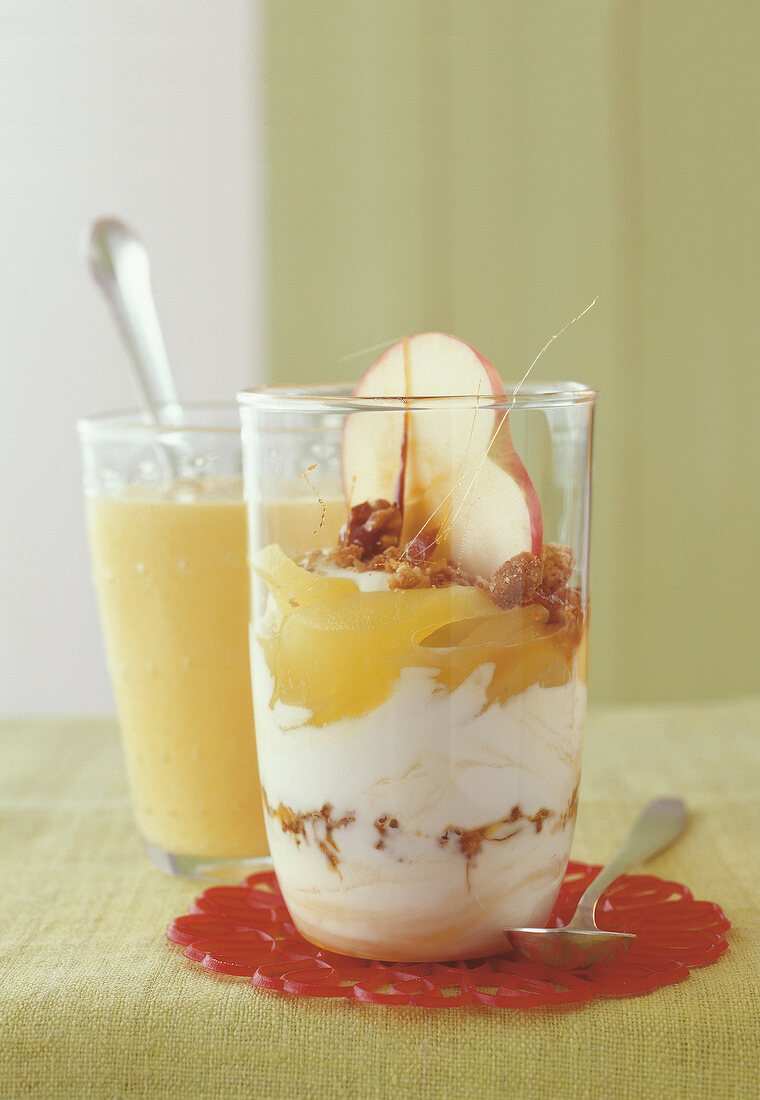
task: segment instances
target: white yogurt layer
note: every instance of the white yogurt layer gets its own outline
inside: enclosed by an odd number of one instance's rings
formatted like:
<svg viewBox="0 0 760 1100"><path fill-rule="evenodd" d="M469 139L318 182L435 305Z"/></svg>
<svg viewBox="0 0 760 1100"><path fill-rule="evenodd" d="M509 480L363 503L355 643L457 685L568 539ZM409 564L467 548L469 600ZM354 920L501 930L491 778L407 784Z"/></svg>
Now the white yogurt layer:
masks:
<svg viewBox="0 0 760 1100"><path fill-rule="evenodd" d="M552 909L565 869L573 833L586 687L576 675L566 685L547 688L534 685L502 704L485 705L493 664L483 664L453 693L434 681L435 670L418 666L404 669L390 698L367 714L314 728L303 709L270 704L274 685L260 645L251 638L256 729L270 849L285 901L299 930L310 940L344 953L400 961L478 957L508 949L502 930L515 925L542 925Z"/></svg>

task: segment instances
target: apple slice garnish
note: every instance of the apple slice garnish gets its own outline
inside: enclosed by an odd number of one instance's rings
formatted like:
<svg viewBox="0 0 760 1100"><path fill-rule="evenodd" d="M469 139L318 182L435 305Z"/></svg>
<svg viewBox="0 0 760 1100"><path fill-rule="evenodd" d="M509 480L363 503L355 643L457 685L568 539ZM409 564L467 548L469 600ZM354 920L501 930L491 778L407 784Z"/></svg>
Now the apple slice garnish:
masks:
<svg viewBox="0 0 760 1100"><path fill-rule="evenodd" d="M342 453L344 486L349 505L380 499L399 504L403 512L402 542L409 543L424 529L428 536L438 531L436 553L451 558L463 572L487 578L508 559L521 552L541 553L542 519L538 496L512 442L508 414L486 408L460 409L430 409L358 412L346 418ZM450 335L433 332L404 338L382 354L355 387L354 396L413 398L455 396L506 397L501 380L491 363L467 343Z"/></svg>

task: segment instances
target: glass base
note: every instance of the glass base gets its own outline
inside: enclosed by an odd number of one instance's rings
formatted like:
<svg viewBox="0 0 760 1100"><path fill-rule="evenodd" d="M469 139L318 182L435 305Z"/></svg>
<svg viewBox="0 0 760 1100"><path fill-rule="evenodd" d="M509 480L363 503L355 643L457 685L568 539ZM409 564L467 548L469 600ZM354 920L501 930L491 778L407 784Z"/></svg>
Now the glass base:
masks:
<svg viewBox="0 0 760 1100"><path fill-rule="evenodd" d="M173 853L160 848L144 840L143 844L151 861L156 868L167 874L217 884L237 884L248 875L261 871L272 871L272 861L270 856L264 856L235 859L220 859Z"/></svg>

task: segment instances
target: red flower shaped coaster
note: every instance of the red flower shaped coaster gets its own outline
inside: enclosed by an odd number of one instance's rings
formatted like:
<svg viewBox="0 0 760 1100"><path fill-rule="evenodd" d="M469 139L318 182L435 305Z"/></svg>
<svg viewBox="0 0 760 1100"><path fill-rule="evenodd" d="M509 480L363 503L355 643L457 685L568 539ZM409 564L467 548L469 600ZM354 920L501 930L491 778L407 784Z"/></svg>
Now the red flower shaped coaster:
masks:
<svg viewBox="0 0 760 1100"><path fill-rule="evenodd" d="M515 959L511 951L485 959L445 963L393 964L338 955L319 948L302 938L293 925L272 872L254 874L237 886L210 886L195 901L189 915L177 917L167 929L168 940L185 947L185 955L213 972L249 977L254 986L282 993L313 997L335 997L379 1004L415 1005L431 1008L465 1006L527 1008L637 995L688 978L691 968L713 964L728 947L723 934L731 925L717 904L695 900L687 887L650 876L623 876L611 886L597 907L597 921L603 929L636 933L636 939L624 957L574 973ZM570 862L549 926L567 924L583 891L600 870L598 866Z"/></svg>

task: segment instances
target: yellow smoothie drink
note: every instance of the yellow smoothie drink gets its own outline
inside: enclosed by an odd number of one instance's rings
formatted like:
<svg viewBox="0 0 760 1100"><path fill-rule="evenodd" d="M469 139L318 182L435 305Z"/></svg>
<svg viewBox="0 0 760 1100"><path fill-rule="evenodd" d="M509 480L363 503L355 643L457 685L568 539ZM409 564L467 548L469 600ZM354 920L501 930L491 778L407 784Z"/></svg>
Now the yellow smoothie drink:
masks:
<svg viewBox="0 0 760 1100"><path fill-rule="evenodd" d="M94 571L111 674L118 705L126 761L139 829L147 843L175 855L224 860L267 855L254 736L248 649L249 584L246 554L246 520L238 479L204 480L175 489L134 487L114 496L90 497L87 507Z"/></svg>

